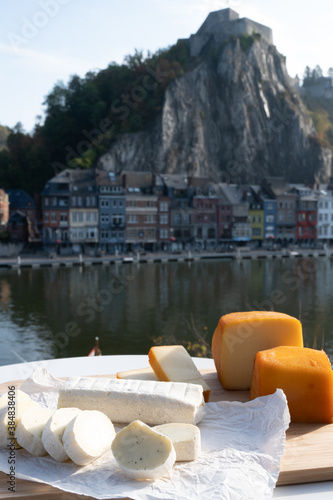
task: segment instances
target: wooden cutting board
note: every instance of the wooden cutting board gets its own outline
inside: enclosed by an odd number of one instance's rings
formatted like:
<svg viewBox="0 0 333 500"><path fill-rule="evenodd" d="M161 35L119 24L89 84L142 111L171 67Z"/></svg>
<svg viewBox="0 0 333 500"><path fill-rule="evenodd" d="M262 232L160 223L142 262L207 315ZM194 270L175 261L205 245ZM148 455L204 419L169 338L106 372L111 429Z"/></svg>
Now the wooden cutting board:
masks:
<svg viewBox="0 0 333 500"><path fill-rule="evenodd" d="M281 462L280 474L277 485L286 485L329 480L333 480L333 424L291 424L287 432L287 439L285 452ZM16 493L8 491L7 478L5 473L0 472L0 499L12 500L14 498L33 500L37 498L45 499L78 500L92 500L92 497L70 494L44 484L16 479ZM203 375L211 389L210 401L236 401L245 402L249 400L249 391L225 391L219 382L215 370L201 370ZM14 385L18 388L23 381L16 381L0 385L0 394L7 390L8 385Z"/></svg>

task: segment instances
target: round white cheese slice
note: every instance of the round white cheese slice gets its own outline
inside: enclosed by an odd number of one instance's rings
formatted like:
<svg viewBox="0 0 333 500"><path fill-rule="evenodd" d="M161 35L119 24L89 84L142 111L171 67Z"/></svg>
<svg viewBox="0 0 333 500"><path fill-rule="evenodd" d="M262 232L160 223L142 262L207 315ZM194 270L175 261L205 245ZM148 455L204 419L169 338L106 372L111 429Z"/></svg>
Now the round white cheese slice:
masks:
<svg viewBox="0 0 333 500"><path fill-rule="evenodd" d="M70 458L65 451L62 440L65 429L72 419L76 417L81 410L77 408L62 408L55 411L51 417L47 422L42 433L42 441L45 449L50 456L60 462L64 462Z"/></svg>
<svg viewBox="0 0 333 500"><path fill-rule="evenodd" d="M170 439L164 435L154 430L144 423L136 419L126 427L117 433L111 447L114 456L119 466L127 476L134 479L141 480L154 480L169 472L176 460L176 454L174 448Z"/></svg>
<svg viewBox="0 0 333 500"><path fill-rule="evenodd" d="M31 400L30 396L26 393L22 391L19 389L15 389L14 391L6 392L0 396L0 409L4 407L10 406L8 402L13 403L14 407L18 400L24 400L28 401Z"/></svg>
<svg viewBox="0 0 333 500"><path fill-rule="evenodd" d="M16 436L18 444L33 455L38 456L43 456L47 454L42 441L42 436L43 430L47 422L53 413L53 410L40 407L36 408L32 407L24 412L18 425L16 431Z"/></svg>
<svg viewBox="0 0 333 500"><path fill-rule="evenodd" d="M14 439L16 436L16 429L20 422L22 416L24 412L31 408L40 408L40 405L34 401L26 394L21 391L17 391L15 398L15 405L9 405L7 404L0 409L0 448L6 448L9 442L8 439Z"/></svg>
<svg viewBox="0 0 333 500"><path fill-rule="evenodd" d="M169 423L161 425L154 426L153 429L165 435L171 439L176 452L176 461L189 461L197 459L200 455L201 451L201 436L199 428L195 425L183 423Z"/></svg>
<svg viewBox="0 0 333 500"><path fill-rule="evenodd" d="M115 436L114 426L108 417L102 412L94 410L85 410L79 412L77 416L69 422L64 431L62 440L65 451L71 460L78 465L86 465L96 459L106 451L110 450L111 444Z"/></svg>

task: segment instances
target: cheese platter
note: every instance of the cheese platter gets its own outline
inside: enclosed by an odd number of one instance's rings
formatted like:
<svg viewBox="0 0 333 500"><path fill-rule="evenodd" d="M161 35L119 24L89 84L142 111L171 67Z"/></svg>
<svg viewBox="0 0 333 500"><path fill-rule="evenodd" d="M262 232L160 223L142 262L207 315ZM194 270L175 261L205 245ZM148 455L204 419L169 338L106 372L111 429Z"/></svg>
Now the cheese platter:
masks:
<svg viewBox="0 0 333 500"><path fill-rule="evenodd" d="M312 482L333 480L333 424L308 424L292 423L287 431L285 451L281 461L280 472L277 485L288 485ZM16 497L28 499L39 498L62 498L67 500L84 498L88 499L93 497L85 496L64 492L50 486L36 482L16 479ZM223 389L218 379L215 369L202 369L201 373L204 379L211 389L210 402L228 401L249 402L249 391L227 391ZM11 499L13 494L8 488L8 475L0 471L0 499ZM6 392L9 384L19 388L23 381L11 381L0 385L0 393ZM117 374L109 374L107 378L115 378Z"/></svg>

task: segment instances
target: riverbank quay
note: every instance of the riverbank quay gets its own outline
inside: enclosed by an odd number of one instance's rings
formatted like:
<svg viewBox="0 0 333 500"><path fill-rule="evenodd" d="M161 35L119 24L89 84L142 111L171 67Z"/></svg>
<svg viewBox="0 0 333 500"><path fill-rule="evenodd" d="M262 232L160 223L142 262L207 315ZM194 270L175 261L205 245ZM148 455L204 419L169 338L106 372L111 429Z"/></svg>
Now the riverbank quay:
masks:
<svg viewBox="0 0 333 500"><path fill-rule="evenodd" d="M175 254L157 253L153 253L129 255L107 255L99 257L93 256L86 256L81 254L72 256L55 256L51 258L38 255L20 256L13 258L0 258L0 268L10 268L14 269L23 268L58 267L90 266L95 265L110 265L138 263L184 262L208 260L218 260L223 259L238 260L253 259L251 260L268 259L303 258L316 257L332 258L333 253L333 249L329 248L324 250L306 249L289 250L285 249L275 251L257 250L253 250L246 247L241 247L232 252L195 252L189 251Z"/></svg>

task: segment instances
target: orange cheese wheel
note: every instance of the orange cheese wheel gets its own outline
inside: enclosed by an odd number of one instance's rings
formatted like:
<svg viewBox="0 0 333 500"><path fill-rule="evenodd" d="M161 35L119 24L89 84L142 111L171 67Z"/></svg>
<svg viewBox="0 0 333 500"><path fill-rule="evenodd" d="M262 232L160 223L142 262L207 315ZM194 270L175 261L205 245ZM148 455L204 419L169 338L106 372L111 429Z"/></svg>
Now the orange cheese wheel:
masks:
<svg viewBox="0 0 333 500"><path fill-rule="evenodd" d="M274 393L278 387L283 390L287 399L292 422L333 423L333 373L328 356L322 351L306 348L300 348L292 346L281 346L275 348L259 352L256 355L250 394L250 399Z"/></svg>
<svg viewBox="0 0 333 500"><path fill-rule="evenodd" d="M232 390L250 390L255 355L259 351L282 345L291 345L303 347L302 325L299 320L286 314L272 311L251 311L249 312L239 312L227 314L221 317L213 336L212 343L212 353L219 380L225 389Z"/></svg>

